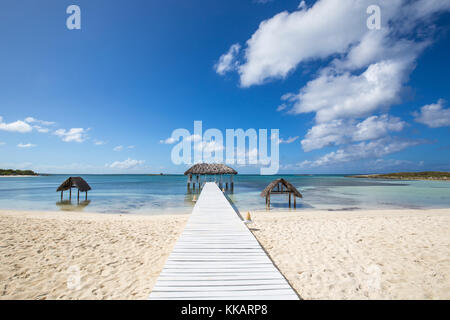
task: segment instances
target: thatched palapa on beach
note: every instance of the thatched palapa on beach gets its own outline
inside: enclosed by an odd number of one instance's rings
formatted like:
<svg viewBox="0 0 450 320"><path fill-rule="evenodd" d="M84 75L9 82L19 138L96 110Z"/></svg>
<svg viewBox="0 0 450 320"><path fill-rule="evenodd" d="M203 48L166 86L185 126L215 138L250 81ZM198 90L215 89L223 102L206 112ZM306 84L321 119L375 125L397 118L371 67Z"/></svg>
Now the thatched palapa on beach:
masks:
<svg viewBox="0 0 450 320"><path fill-rule="evenodd" d="M296 197L303 198L302 194L290 183L284 179L280 178L271 182L261 193L261 197L265 197L266 199L266 207L267 205L270 209L270 195L273 194L289 194L289 207L291 207L291 193L294 197L294 208L296 208Z"/></svg>

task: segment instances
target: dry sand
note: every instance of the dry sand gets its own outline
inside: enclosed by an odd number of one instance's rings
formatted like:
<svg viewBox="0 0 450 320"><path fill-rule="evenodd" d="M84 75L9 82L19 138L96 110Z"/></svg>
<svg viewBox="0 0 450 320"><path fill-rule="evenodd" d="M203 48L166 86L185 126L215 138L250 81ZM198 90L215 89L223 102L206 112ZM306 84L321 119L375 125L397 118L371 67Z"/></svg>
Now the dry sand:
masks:
<svg viewBox="0 0 450 320"><path fill-rule="evenodd" d="M437 210L390 210L343 212L306 211L288 212L252 212L253 223L250 227L278 267L303 299L439 299L450 299L450 209ZM170 215L152 216L92 214L75 212L25 212L0 210L0 299L145 299L150 292L175 242L187 221L188 215ZM80 287L76 286L76 271L80 271Z"/></svg>
<svg viewBox="0 0 450 320"><path fill-rule="evenodd" d="M146 299L152 288L173 246L187 221L188 215L158 216L145 216L90 214L63 212L15 212L2 210L0 214L0 299ZM77 284L78 269L80 277L80 288Z"/></svg>
<svg viewBox="0 0 450 320"><path fill-rule="evenodd" d="M298 212L260 212L252 213L253 224L249 226L277 266L301 297L305 299L450 299L450 208L437 210L381 210L346 212L326 212L322 211Z"/></svg>

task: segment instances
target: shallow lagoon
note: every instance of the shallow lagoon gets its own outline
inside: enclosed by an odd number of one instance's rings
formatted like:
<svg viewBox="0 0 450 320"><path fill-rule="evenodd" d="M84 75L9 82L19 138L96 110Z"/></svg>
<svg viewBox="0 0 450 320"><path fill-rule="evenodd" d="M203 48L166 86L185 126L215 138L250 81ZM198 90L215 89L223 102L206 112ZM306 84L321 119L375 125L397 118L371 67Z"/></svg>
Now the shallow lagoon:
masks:
<svg viewBox="0 0 450 320"><path fill-rule="evenodd" d="M0 209L35 210L66 210L107 213L163 214L168 213L190 213L195 203L192 200L193 194L187 192L186 177L181 175L161 176L137 175L81 175L93 188L88 194L88 202L84 201L84 193L80 195L80 203L77 203L75 188L72 193L72 201L68 202L68 191L64 195L64 201L60 202L60 193L55 192L57 188L69 175L48 175L50 176L0 178ZM275 176L239 175L235 177L234 193L227 194L239 210L265 210L265 200L258 195L274 178L283 177L297 187L304 197L297 202L297 210L308 209L337 210L377 209L388 208L450 208L450 181L402 181L349 178L342 175L279 175ZM289 210L286 195L273 195L271 201L272 208L279 210Z"/></svg>

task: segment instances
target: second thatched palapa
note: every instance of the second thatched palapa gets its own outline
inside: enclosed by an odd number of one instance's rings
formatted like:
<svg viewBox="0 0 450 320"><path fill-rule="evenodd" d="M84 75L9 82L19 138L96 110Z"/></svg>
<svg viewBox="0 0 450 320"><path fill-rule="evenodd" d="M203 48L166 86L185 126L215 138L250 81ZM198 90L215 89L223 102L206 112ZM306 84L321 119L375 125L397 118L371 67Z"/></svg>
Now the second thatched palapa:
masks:
<svg viewBox="0 0 450 320"><path fill-rule="evenodd" d="M294 198L294 208L296 208L296 197L303 198L302 194L290 183L284 179L280 178L273 181L261 192L261 197L266 197L266 205L270 210L270 198L271 194L289 194L289 209L291 206L291 193Z"/></svg>

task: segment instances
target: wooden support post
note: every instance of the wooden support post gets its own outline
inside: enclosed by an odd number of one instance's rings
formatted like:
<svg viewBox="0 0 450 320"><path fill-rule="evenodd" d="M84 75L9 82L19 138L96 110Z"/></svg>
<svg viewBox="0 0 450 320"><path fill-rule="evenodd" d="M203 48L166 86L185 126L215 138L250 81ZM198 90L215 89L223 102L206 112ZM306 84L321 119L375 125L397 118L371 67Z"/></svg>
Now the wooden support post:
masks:
<svg viewBox="0 0 450 320"><path fill-rule="evenodd" d="M71 189L73 188L68 189L70 190L69 193L69 201L71 201Z"/></svg>
<svg viewBox="0 0 450 320"><path fill-rule="evenodd" d="M87 202L87 197L88 193L86 190L85 195L85 199Z"/></svg>
<svg viewBox="0 0 450 320"><path fill-rule="evenodd" d="M294 194L294 208L296 208L296 197Z"/></svg>
<svg viewBox="0 0 450 320"><path fill-rule="evenodd" d="M80 192L78 188L77 201L78 202L79 202L79 198Z"/></svg>
<svg viewBox="0 0 450 320"><path fill-rule="evenodd" d="M268 208L270 211L270 194L269 192L268 199Z"/></svg>
<svg viewBox="0 0 450 320"><path fill-rule="evenodd" d="M63 191L61 191L61 202L63 199Z"/></svg>

